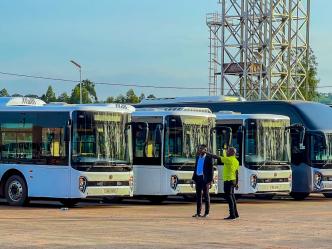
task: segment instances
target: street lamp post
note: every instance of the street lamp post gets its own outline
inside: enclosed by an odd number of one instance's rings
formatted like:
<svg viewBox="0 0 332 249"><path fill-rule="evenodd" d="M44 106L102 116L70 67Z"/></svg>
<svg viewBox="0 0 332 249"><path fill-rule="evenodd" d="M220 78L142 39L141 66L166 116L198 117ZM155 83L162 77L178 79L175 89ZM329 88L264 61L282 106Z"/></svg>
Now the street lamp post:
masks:
<svg viewBox="0 0 332 249"><path fill-rule="evenodd" d="M80 76L80 82L79 80L80 86L80 104L82 104L82 88L81 73L81 65L74 61L75 60L70 60L70 62L76 66L79 70Z"/></svg>

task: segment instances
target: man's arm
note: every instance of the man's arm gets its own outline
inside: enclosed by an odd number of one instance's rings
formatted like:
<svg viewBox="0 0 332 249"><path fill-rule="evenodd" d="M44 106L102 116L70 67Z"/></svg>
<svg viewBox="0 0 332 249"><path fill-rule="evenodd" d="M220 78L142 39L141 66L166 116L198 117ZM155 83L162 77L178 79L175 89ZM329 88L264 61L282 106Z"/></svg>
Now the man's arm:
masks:
<svg viewBox="0 0 332 249"><path fill-rule="evenodd" d="M212 158L215 159L219 159L220 157L214 154L210 153L207 152L206 154Z"/></svg>

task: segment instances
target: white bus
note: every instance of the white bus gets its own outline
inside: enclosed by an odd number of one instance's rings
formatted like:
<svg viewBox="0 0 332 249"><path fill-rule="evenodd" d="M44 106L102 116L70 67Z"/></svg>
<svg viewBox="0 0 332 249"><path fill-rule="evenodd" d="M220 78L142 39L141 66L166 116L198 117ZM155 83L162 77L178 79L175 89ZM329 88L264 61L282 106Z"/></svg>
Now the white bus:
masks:
<svg viewBox="0 0 332 249"><path fill-rule="evenodd" d="M327 198L332 198L332 109L327 105L315 102L305 101L278 101L274 100L256 101L247 101L237 100L232 97L231 99L227 96L207 96L205 97L180 97L161 99L150 99L144 100L137 107L141 108L146 107L157 107L188 106L208 108L214 112L222 111L226 110L250 114L266 113L289 116L292 128L290 129L291 143L292 188L291 196L296 200L302 200L309 196L310 193L321 193Z"/></svg>
<svg viewBox="0 0 332 249"><path fill-rule="evenodd" d="M292 185L292 175L290 159L290 134L289 130L290 124L290 119L286 116L266 114L238 114L230 112L221 112L216 113L216 131L217 149L221 154L221 150L230 146L237 148L238 158L240 163L239 178L239 189L235 191L238 194L254 194L258 196L272 197L274 193L285 192L290 193ZM219 193L223 193L223 185L220 180ZM223 166L218 165L219 175L222 175L222 170Z"/></svg>
<svg viewBox="0 0 332 249"><path fill-rule="evenodd" d="M133 121L132 125L133 133L133 164L135 180L134 187L134 196L143 196L153 202L162 202L167 196L176 195L190 196L195 194L195 187L191 185L197 151L197 147L201 144L206 144L211 148L215 140L211 130L215 125L215 116L208 108L199 108L181 107L179 108L156 108L136 109L132 116ZM218 185L217 180L217 169L215 169L215 179L210 191L217 194Z"/></svg>
<svg viewBox="0 0 332 249"><path fill-rule="evenodd" d="M10 205L24 205L32 198L56 198L66 205L73 205L83 198L90 197L125 196L133 196L133 178L130 128L128 124L131 120L131 114L134 110L132 106L113 104L101 106L91 105L45 104L42 100L27 98L0 98L0 194L5 197Z"/></svg>

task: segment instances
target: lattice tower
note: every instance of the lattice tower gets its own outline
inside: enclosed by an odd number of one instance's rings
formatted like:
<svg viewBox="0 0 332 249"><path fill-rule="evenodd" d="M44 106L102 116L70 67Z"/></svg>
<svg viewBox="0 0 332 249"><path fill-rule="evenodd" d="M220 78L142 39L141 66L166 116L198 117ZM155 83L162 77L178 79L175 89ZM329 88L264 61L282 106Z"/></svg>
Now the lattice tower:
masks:
<svg viewBox="0 0 332 249"><path fill-rule="evenodd" d="M307 78L309 51L309 30L310 0L219 0L220 12L207 15L207 23L210 35L209 66L209 95L218 95L218 85L220 85L220 95L234 95L243 97L247 99L304 99L308 90Z"/></svg>

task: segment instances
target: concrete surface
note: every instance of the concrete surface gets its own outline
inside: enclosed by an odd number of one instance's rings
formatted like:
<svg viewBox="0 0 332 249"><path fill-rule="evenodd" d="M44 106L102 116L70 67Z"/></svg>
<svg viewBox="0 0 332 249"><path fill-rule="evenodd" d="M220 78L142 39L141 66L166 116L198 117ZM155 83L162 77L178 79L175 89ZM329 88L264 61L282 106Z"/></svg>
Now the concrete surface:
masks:
<svg viewBox="0 0 332 249"><path fill-rule="evenodd" d="M153 205L143 201L127 200L121 203L107 204L83 202L76 207L64 211L57 202L34 202L28 207L10 207L4 202L0 202L0 248L161 248L276 248L280 249L293 248L332 248L332 201L319 195L315 195L304 201L297 202L286 198L271 200L241 199L238 204L241 218L235 221L224 221L223 217L227 216L227 205L219 199L213 203L210 217L206 219L197 219L191 217L195 210L195 204L181 201L172 200L160 205Z"/></svg>

